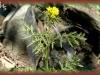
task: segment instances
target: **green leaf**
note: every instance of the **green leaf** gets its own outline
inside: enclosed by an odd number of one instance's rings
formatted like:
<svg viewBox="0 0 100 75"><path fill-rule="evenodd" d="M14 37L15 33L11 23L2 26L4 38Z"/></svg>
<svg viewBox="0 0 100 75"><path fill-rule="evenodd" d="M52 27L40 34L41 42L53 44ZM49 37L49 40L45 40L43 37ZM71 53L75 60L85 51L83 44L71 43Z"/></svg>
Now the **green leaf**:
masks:
<svg viewBox="0 0 100 75"><path fill-rule="evenodd" d="M31 29L31 34L35 34L33 32L34 30L32 25L31 24L30 31Z"/></svg>
<svg viewBox="0 0 100 75"><path fill-rule="evenodd" d="M71 44L70 38L67 38L67 40L70 46L73 47L72 42Z"/></svg>
<svg viewBox="0 0 100 75"><path fill-rule="evenodd" d="M61 69L63 69L63 65L59 60L59 62Z"/></svg>
<svg viewBox="0 0 100 75"><path fill-rule="evenodd" d="M55 42L51 42L53 43L51 44L52 46L52 50L54 47Z"/></svg>
<svg viewBox="0 0 100 75"><path fill-rule="evenodd" d="M33 36L31 35L25 37L22 39L27 39Z"/></svg>
<svg viewBox="0 0 100 75"><path fill-rule="evenodd" d="M24 25L27 29L31 29L29 27L24 20L20 19L19 19Z"/></svg>
<svg viewBox="0 0 100 75"><path fill-rule="evenodd" d="M35 43L36 42L38 41L31 40L33 41L31 42L30 43L27 47L28 47Z"/></svg>

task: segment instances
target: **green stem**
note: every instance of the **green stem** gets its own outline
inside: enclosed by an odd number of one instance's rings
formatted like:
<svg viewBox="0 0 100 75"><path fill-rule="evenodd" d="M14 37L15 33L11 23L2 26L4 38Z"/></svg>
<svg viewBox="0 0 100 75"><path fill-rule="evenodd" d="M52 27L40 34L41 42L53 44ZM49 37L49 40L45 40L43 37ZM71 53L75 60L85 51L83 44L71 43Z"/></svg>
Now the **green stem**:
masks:
<svg viewBox="0 0 100 75"><path fill-rule="evenodd" d="M49 45L46 50L46 52L45 63L46 71L48 71L48 64L49 58L48 60L49 54Z"/></svg>

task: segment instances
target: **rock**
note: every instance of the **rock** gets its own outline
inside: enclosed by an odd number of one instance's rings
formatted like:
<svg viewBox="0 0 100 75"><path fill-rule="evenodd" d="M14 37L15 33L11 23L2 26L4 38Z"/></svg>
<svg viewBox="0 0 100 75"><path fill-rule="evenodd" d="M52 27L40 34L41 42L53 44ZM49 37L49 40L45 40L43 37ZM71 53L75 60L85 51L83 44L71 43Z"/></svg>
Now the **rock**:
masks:
<svg viewBox="0 0 100 75"><path fill-rule="evenodd" d="M36 43L33 44L29 47L26 46L33 40L35 39L33 37L26 39L22 39L25 38L27 36L28 36L32 33L29 31L22 31L26 29L25 24L24 26L25 22L28 26L31 26L31 24L34 28L34 32L39 32L37 31L37 27L34 11L33 12L32 7L29 5L24 5L22 6L12 10L6 17L3 22L4 24L6 23L4 30L4 39L3 44L5 47L7 51L7 48L9 48L8 51L9 49L12 50L11 56L13 56L11 57L17 60L21 58L22 60L22 58L26 58L27 57L27 59L24 61L28 62L27 61L31 63L31 67L33 67L35 70L36 66L36 63L34 51L33 53L32 51L36 45ZM28 58L27 56L25 57L26 56L20 56L26 53L28 52ZM26 65L29 66L30 66L30 65ZM24 20L24 23L23 22Z"/></svg>
<svg viewBox="0 0 100 75"><path fill-rule="evenodd" d="M68 7L65 13L65 15L67 18L68 19L71 21L72 21L73 25L73 28L68 31L77 31L78 33L82 32L85 33L85 37L87 38L86 43L88 43L87 46L89 48L85 48L85 45L84 48L83 48L82 44L84 44L83 42L81 45L82 50L81 48L81 51L78 53L82 52L84 54L81 59L82 61L84 59L83 63L85 64L83 64L86 68L87 66L87 65L91 65L95 66L97 62L97 58L98 54L100 54L99 42L100 34L100 24L98 20L90 14L87 12L86 12L83 10L72 7ZM84 62L87 61L88 60L88 62ZM91 67L93 66L88 66L90 67ZM91 46L91 50L90 48Z"/></svg>
<svg viewBox="0 0 100 75"><path fill-rule="evenodd" d="M5 56L4 56L0 58L0 62L2 62L0 64L2 64L1 68L2 66L3 70L5 68L9 69L14 68L16 64L11 60Z"/></svg>

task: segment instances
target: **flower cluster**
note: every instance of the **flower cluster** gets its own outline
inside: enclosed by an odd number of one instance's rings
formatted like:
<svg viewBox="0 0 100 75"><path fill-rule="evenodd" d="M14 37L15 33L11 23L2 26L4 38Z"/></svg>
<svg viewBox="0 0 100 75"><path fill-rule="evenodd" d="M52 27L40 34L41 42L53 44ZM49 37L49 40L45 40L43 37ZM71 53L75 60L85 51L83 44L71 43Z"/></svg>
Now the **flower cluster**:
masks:
<svg viewBox="0 0 100 75"><path fill-rule="evenodd" d="M59 9L55 7L50 7L50 6L46 8L48 13L51 19L52 18L56 18L56 17L59 13Z"/></svg>

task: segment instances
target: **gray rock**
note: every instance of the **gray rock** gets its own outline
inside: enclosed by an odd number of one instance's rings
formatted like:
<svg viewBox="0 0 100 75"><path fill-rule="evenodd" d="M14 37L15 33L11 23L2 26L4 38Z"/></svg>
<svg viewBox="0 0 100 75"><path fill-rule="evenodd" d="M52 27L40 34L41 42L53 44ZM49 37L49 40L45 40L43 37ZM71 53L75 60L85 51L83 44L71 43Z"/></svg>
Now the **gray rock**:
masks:
<svg viewBox="0 0 100 75"><path fill-rule="evenodd" d="M24 5L11 11L7 16L3 22L4 23L6 23L4 30L4 34L5 40L3 43L6 48L8 48L8 45L10 50L11 48L12 52L11 56L16 58L14 59L20 59L19 57L26 49L30 58L31 59L26 61L30 61L31 60L33 68L35 69L36 68L35 63L36 63L35 59L35 55L32 51L34 48L36 44L37 43L32 44L31 46L27 47L32 40L34 40L34 38L31 38L33 37L23 40L25 39L21 39L23 38L30 35L32 33L28 31L25 32L21 30L25 30L26 28L24 24L20 21L20 19L24 21L24 23L25 21L27 25L30 26L32 25L34 28L34 32L37 32L37 28L35 16L34 11L33 11L31 6L29 5Z"/></svg>

